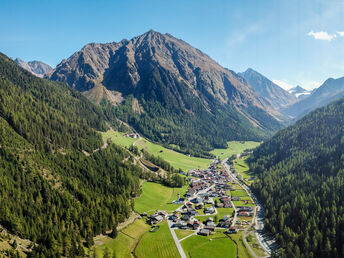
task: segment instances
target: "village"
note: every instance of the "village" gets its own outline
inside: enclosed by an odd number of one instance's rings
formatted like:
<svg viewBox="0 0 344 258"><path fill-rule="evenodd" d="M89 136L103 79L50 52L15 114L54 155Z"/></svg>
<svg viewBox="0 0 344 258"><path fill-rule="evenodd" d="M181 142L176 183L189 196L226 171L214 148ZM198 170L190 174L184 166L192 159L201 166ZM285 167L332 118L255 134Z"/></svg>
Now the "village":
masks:
<svg viewBox="0 0 344 258"><path fill-rule="evenodd" d="M241 229L250 224L255 212L255 206L235 206L233 201L240 201L241 196L231 196L231 192L236 190L233 186L235 183L234 178L224 169L220 169L220 161L214 160L207 169L190 170L188 179L190 184L188 190L182 197L178 194L177 199L172 203L182 205L169 215L166 211L158 211L147 218L149 224L154 225L166 219L167 219L171 231L176 229L191 230L195 231L194 234L209 236L217 229L225 229L224 233L229 234L237 233ZM228 209L225 208L232 208L233 212L228 214L224 214ZM238 217L251 218L251 220L239 220ZM250 203L246 199L243 203ZM141 214L143 217L147 214ZM222 210L226 210L224 213Z"/></svg>

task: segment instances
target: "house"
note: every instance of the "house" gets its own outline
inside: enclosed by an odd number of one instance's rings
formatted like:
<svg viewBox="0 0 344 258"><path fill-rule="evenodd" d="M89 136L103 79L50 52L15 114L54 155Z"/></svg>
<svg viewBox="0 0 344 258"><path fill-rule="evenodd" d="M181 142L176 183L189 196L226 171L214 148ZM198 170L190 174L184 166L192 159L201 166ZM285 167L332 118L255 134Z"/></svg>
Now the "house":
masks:
<svg viewBox="0 0 344 258"><path fill-rule="evenodd" d="M232 201L240 201L240 197L232 197Z"/></svg>
<svg viewBox="0 0 344 258"><path fill-rule="evenodd" d="M189 214L184 214L181 219L181 220L186 221L190 220L191 216L187 215Z"/></svg>
<svg viewBox="0 0 344 258"><path fill-rule="evenodd" d="M215 225L207 225L202 228L210 231L214 231L215 229Z"/></svg>
<svg viewBox="0 0 344 258"><path fill-rule="evenodd" d="M208 214L206 213L211 214L215 212L215 209L212 207L209 207L204 209L204 213L206 214Z"/></svg>
<svg viewBox="0 0 344 258"><path fill-rule="evenodd" d="M199 204L197 204L195 208L197 209L201 209L205 206L201 203Z"/></svg>
<svg viewBox="0 0 344 258"><path fill-rule="evenodd" d="M224 215L222 220L225 221L230 220L230 216L228 215Z"/></svg>
<svg viewBox="0 0 344 258"><path fill-rule="evenodd" d="M164 220L164 216L158 214L155 214L151 215L149 220L150 224L156 224Z"/></svg>
<svg viewBox="0 0 344 258"><path fill-rule="evenodd" d="M205 236L209 236L210 235L210 231L206 229L201 229L198 234L201 235Z"/></svg>
<svg viewBox="0 0 344 258"><path fill-rule="evenodd" d="M239 230L237 226L232 226L234 227L231 227L225 232L229 234L236 233L239 231Z"/></svg>
<svg viewBox="0 0 344 258"><path fill-rule="evenodd" d="M225 221L224 222L223 220L219 222L218 227L224 228L228 228L232 225L231 224L229 220Z"/></svg>
<svg viewBox="0 0 344 258"><path fill-rule="evenodd" d="M224 204L222 203L217 203L216 206L218 208L223 208L224 206Z"/></svg>
<svg viewBox="0 0 344 258"><path fill-rule="evenodd" d="M197 197L193 199L192 198L191 202L196 204L200 204L204 202L203 201L201 198Z"/></svg>
<svg viewBox="0 0 344 258"><path fill-rule="evenodd" d="M187 223L183 221L179 221L177 222L172 226L175 227L183 229L185 228L186 230L187 226Z"/></svg>
<svg viewBox="0 0 344 258"><path fill-rule="evenodd" d="M238 214L238 216L248 216L246 217L251 216L248 214L250 213L246 211L239 211Z"/></svg>

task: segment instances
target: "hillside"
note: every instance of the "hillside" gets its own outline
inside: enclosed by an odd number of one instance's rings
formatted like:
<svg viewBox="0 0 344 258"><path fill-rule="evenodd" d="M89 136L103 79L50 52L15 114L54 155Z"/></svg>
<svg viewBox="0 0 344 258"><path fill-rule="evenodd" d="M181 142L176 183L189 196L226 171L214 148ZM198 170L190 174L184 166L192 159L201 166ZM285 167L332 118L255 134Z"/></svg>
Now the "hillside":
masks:
<svg viewBox="0 0 344 258"><path fill-rule="evenodd" d="M289 106L297 101L296 97L290 93L274 83L270 80L261 74L250 68L244 72L238 74L247 80L251 84L253 88L259 95L267 100L275 109L280 109Z"/></svg>
<svg viewBox="0 0 344 258"><path fill-rule="evenodd" d="M343 234L344 224L344 139L344 97L325 107L315 110L291 126L279 132L255 150L250 160L250 168L259 175L259 181L253 185L253 189L265 207L266 229L275 236L282 248L280 251L282 256L291 257L341 257L344 253L343 244L344 238Z"/></svg>
<svg viewBox="0 0 344 258"><path fill-rule="evenodd" d="M112 144L104 149L99 149L103 144L102 137L95 131L103 131L107 129L104 111L93 104L83 96L66 85L41 79L21 68L4 55L0 54L0 183L0 224L11 233L30 240L36 244L32 251L32 257L84 256L84 246L92 246L92 237L112 228L124 220L131 212L130 199L139 192L138 176L142 170L126 160L128 153Z"/></svg>
<svg viewBox="0 0 344 258"><path fill-rule="evenodd" d="M292 105L286 108L283 112L297 119L320 107L324 106L335 100L340 98L340 97L344 96L344 77L336 79L330 78L325 81L320 87L311 92L311 94L307 97Z"/></svg>
<svg viewBox="0 0 344 258"><path fill-rule="evenodd" d="M45 74L52 70L53 68L46 64L40 61L32 61L26 62L18 58L17 57L14 61L20 66L30 72L39 77L43 77L44 75Z"/></svg>
<svg viewBox="0 0 344 258"><path fill-rule="evenodd" d="M247 81L233 72L222 67L208 56L185 42L168 34L162 34L154 31L150 31L142 35L129 40L104 44L94 43L87 45L67 59L63 61L46 76L52 80L67 82L71 87L80 91L90 99L97 103L111 103L116 106L116 114L119 118L128 123L145 136L154 141L191 153L204 154L215 147L226 147L227 140L260 140L267 137L282 127L279 113L263 98L256 94Z"/></svg>

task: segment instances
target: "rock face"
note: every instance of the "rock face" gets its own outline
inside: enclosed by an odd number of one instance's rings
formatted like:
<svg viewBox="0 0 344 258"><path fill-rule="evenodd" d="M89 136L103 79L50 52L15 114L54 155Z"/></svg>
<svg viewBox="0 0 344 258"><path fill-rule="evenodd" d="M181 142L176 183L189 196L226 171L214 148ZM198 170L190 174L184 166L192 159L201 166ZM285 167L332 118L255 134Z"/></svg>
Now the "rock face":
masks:
<svg viewBox="0 0 344 258"><path fill-rule="evenodd" d="M253 88L259 95L267 100L273 108L280 109L286 107L296 102L297 100L295 96L274 83L270 80L261 74L250 68L244 72L238 74L247 80L251 84Z"/></svg>
<svg viewBox="0 0 344 258"><path fill-rule="evenodd" d="M241 127L244 138L254 138L258 136L267 135L282 127L279 120L280 115L268 101L257 94L248 82L234 72L222 67L208 56L185 42L168 34L162 34L151 30L143 35L116 43L108 43L104 44L94 43L87 45L67 59L63 61L45 77L49 79L68 83L72 87L82 92L90 98L99 103L105 99L113 103L117 104L131 96L137 101L135 105L140 112L152 117L148 103L158 103L167 114L177 114L181 116L188 116L193 121L202 115L205 120L209 119L210 127L214 124L219 123L223 124L222 129L232 129L231 134L239 137Z"/></svg>
<svg viewBox="0 0 344 258"><path fill-rule="evenodd" d="M30 72L39 77L43 77L44 75L45 74L52 70L52 67L42 62L38 61L32 61L26 62L18 58L17 57L14 61L20 66Z"/></svg>
<svg viewBox="0 0 344 258"><path fill-rule="evenodd" d="M312 92L313 91L309 91L305 89L298 85L297 86L288 90L288 92L292 94L299 100L303 99L309 96Z"/></svg>
<svg viewBox="0 0 344 258"><path fill-rule="evenodd" d="M324 106L335 100L340 98L340 97L344 96L344 77L336 79L330 78L325 81L320 87L314 90L306 97L293 105L282 111L295 118L299 118L303 116L317 108Z"/></svg>

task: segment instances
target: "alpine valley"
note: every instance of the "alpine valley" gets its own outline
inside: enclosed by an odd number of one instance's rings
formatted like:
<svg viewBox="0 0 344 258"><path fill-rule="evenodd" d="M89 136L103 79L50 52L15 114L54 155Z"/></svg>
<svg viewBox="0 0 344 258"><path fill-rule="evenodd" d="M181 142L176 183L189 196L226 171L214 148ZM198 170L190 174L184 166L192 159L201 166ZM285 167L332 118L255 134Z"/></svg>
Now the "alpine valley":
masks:
<svg viewBox="0 0 344 258"><path fill-rule="evenodd" d="M319 88L308 91L299 86L287 91L262 74L250 68L243 72L237 73L222 66L206 54L174 36L151 30L130 40L124 39L119 42L88 44L53 68L40 61L25 62L18 58L13 60L0 52L0 257L136 257L140 258L211 257L344 257L344 78L326 80Z"/></svg>

